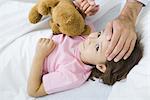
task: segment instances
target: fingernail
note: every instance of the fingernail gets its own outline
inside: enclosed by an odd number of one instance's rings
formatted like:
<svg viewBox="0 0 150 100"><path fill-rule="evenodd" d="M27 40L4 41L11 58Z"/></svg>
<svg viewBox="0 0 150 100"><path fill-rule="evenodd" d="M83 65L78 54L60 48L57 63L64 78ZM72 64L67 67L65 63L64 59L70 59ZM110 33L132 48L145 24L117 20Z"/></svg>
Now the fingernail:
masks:
<svg viewBox="0 0 150 100"><path fill-rule="evenodd" d="M89 2L90 5L94 5L96 3L92 2Z"/></svg>
<svg viewBox="0 0 150 100"><path fill-rule="evenodd" d="M127 58L127 56L126 56L122 59L126 60Z"/></svg>
<svg viewBox="0 0 150 100"><path fill-rule="evenodd" d="M96 5L96 7L99 7L99 5Z"/></svg>
<svg viewBox="0 0 150 100"><path fill-rule="evenodd" d="M120 60L115 58L114 61L114 62L118 62Z"/></svg>
<svg viewBox="0 0 150 100"><path fill-rule="evenodd" d="M113 59L110 57L108 57L107 60L110 61Z"/></svg>

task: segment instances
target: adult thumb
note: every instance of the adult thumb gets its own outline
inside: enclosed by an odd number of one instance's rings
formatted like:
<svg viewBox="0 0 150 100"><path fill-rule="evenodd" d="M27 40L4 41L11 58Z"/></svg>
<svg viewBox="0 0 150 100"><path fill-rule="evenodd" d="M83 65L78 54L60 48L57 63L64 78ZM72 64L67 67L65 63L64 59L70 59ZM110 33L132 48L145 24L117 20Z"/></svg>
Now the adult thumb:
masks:
<svg viewBox="0 0 150 100"><path fill-rule="evenodd" d="M104 33L108 34L107 35L106 39L107 37L107 40L111 40L111 39L113 32L113 24L114 23L110 22L106 25Z"/></svg>

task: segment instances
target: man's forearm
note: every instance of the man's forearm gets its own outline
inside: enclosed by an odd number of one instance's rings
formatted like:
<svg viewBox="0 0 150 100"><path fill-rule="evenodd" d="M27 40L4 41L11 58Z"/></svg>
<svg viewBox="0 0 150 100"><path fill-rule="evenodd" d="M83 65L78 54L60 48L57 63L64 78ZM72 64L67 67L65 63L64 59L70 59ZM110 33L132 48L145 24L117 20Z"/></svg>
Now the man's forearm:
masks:
<svg viewBox="0 0 150 100"><path fill-rule="evenodd" d="M137 16L138 16L142 8L143 4L135 0L127 0L125 5L123 9L124 10L122 10L120 15L122 15L129 18L132 22L133 20L134 25L136 22Z"/></svg>

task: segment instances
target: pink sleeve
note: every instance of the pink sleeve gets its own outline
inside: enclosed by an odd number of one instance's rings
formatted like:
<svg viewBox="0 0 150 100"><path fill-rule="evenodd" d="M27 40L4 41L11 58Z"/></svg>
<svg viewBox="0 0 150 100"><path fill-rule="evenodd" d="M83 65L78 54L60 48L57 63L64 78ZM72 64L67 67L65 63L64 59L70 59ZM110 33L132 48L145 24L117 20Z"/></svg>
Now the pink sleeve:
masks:
<svg viewBox="0 0 150 100"><path fill-rule="evenodd" d="M86 79L85 78L83 74L77 74L70 71L64 68L63 70L61 67L61 69L55 72L49 73L44 75L43 78L43 82L44 88L46 92L47 93L49 94L58 92L63 91L74 88L78 87L85 82Z"/></svg>

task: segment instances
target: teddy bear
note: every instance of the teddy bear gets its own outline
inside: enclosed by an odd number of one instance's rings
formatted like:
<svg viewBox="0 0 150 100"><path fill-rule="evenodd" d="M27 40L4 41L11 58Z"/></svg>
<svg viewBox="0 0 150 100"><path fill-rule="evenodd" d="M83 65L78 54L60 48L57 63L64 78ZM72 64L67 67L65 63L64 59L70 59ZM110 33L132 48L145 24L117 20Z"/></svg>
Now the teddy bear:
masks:
<svg viewBox="0 0 150 100"><path fill-rule="evenodd" d="M39 22L41 20L42 16L51 16L51 18L49 22L49 24L53 32L53 34L61 34L59 33L65 34L69 36L73 36L86 35L90 34L91 30L91 29L87 24L86 26L85 20L85 16L83 12L82 14L82 11L76 7L75 7L74 3L70 0L39 0L37 4L32 8L29 14L29 21L34 24Z"/></svg>

